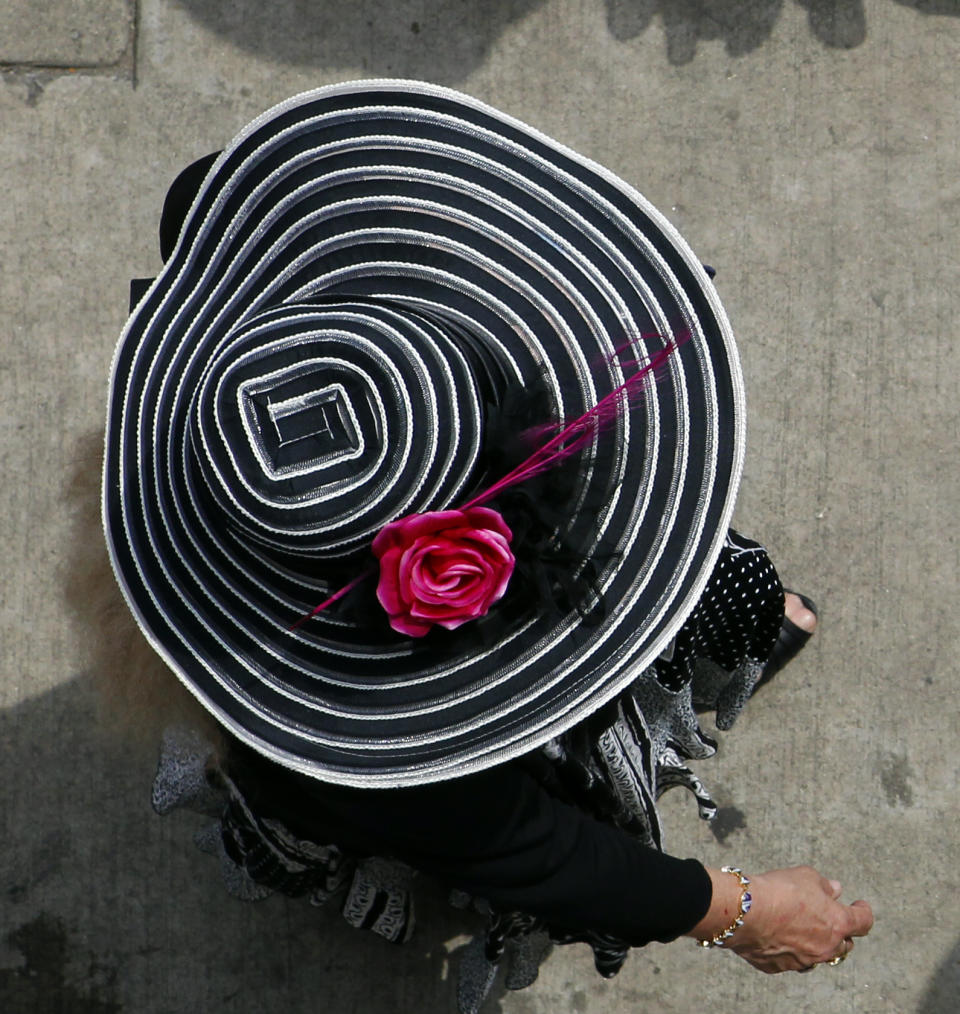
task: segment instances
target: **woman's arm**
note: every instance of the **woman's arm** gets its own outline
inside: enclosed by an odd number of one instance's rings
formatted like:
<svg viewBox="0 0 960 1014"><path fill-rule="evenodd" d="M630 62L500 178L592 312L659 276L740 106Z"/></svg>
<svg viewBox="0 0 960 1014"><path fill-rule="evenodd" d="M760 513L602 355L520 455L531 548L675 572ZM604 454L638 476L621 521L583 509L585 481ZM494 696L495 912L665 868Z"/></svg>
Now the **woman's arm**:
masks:
<svg viewBox="0 0 960 1014"><path fill-rule="evenodd" d="M551 796L515 762L458 779L410 789L362 790L327 785L282 769L242 746L234 746L232 771L257 813L278 818L300 836L322 843L335 842L356 853L394 855L446 882L488 899L497 909L527 911L569 931L593 930L608 933L636 947L686 934L707 940L730 926L739 911L741 889L735 876L643 847L623 831L589 817ZM873 920L867 903L839 904L839 885L804 867L751 876L753 906L726 946L763 971L799 970L834 957L851 937L867 933Z"/></svg>

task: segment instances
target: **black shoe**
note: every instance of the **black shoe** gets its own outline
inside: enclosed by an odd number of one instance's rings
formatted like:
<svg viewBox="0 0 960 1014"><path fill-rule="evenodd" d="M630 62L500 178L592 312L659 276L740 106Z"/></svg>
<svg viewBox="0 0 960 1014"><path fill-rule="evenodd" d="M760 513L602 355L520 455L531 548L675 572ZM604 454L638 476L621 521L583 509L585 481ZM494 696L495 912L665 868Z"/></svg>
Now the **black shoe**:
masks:
<svg viewBox="0 0 960 1014"><path fill-rule="evenodd" d="M754 692L769 681L800 652L812 636L813 632L809 632L797 626L785 615L783 619L777 640L769 656L762 674L755 687ZM818 617L817 605L807 596L789 589L784 589L785 594L795 594L814 616Z"/></svg>

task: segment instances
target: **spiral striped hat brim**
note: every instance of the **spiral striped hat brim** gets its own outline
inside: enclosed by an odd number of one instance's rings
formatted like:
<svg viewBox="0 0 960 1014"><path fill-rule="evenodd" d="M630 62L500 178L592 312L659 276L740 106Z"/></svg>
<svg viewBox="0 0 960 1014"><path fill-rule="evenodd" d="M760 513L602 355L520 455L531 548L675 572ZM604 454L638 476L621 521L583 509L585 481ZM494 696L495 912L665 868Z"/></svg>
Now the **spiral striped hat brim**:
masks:
<svg viewBox="0 0 960 1014"><path fill-rule="evenodd" d="M108 546L124 595L150 642L212 714L240 739L286 766L334 782L364 786L407 785L460 775L526 752L561 732L617 694L662 652L697 601L716 559L731 515L743 451L743 392L733 337L712 285L682 238L637 192L597 165L510 117L454 91L409 81L372 81L318 89L283 102L245 128L213 165L185 222L177 247L123 331L114 361L107 428L104 515ZM682 335L663 377L582 456L560 537L581 558L594 558L606 611L589 627L579 615L497 605L482 636L404 639L386 627L332 608L294 631L290 625L334 590L346 567L365 568L369 543L384 524L406 514L461 505L475 487L489 413L504 388L545 381L559 418L574 419L624 380L623 358L642 361Z"/></svg>

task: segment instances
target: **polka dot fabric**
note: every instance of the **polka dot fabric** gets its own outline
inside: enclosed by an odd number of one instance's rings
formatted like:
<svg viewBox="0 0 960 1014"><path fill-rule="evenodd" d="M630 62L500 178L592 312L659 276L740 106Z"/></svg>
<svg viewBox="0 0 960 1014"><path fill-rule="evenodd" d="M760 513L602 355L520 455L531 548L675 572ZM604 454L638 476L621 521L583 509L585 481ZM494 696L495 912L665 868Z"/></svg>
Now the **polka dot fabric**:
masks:
<svg viewBox="0 0 960 1014"><path fill-rule="evenodd" d="M784 592L775 568L761 545L731 529L705 590L695 610L679 631L671 658L659 658L656 663L657 679L668 689L676 691L693 680L697 661L706 658L728 672L733 672L748 662L763 663L768 657L776 641L784 614Z"/></svg>

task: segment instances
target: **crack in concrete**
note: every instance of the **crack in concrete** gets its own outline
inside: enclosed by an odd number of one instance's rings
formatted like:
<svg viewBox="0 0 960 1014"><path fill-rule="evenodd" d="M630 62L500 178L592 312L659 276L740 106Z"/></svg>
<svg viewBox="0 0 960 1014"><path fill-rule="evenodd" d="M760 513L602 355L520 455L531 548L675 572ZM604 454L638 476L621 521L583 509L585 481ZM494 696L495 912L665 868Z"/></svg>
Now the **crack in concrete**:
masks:
<svg viewBox="0 0 960 1014"><path fill-rule="evenodd" d="M122 72L130 81L133 88L137 88L140 20L140 0L128 0L128 29L126 45L117 60L104 62L64 61L44 61L0 60L0 73L5 79L27 81L27 105L34 105L42 93L46 84L58 77L78 75L83 76L109 76Z"/></svg>

